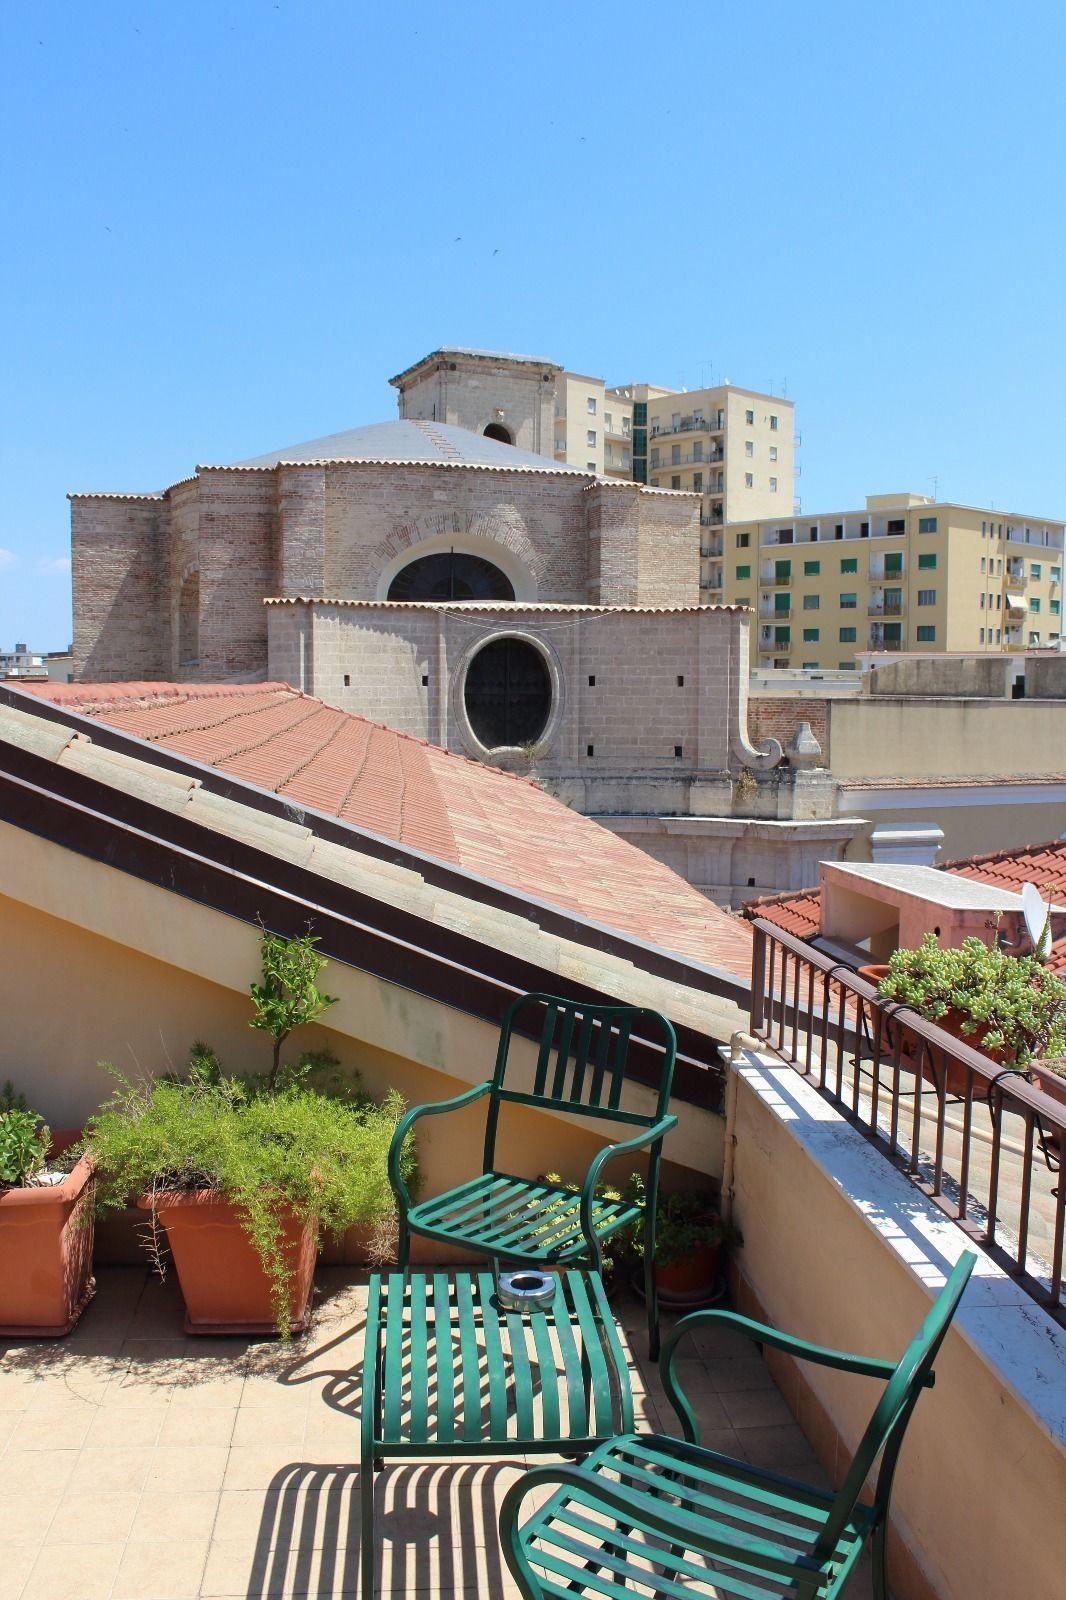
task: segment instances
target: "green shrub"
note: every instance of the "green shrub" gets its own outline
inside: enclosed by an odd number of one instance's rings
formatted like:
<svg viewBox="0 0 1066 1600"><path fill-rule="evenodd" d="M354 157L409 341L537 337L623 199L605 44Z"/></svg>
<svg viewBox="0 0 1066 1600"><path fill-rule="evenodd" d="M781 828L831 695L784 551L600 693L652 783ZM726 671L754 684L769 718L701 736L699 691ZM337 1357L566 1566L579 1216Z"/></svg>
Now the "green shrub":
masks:
<svg viewBox="0 0 1066 1600"><path fill-rule="evenodd" d="M24 1187L33 1183L45 1166L51 1142L51 1134L38 1115L27 1108L24 1097L16 1094L9 1080L0 1091L0 1187Z"/></svg>
<svg viewBox="0 0 1066 1600"><path fill-rule="evenodd" d="M233 1203L271 1281L278 1331L286 1338L291 1327L291 1282L281 1246L281 1213L288 1209L323 1236L361 1225L375 1226L392 1213L393 1201L386 1170L387 1151L404 1102L395 1091L379 1107L357 1092L348 1101L292 1083L271 1094L197 1063L183 1082L170 1077L139 1085L112 1067L117 1086L111 1098L89 1121L84 1142L95 1160L97 1211L124 1206L130 1197L194 1189L215 1190Z"/></svg>
<svg viewBox="0 0 1066 1600"><path fill-rule="evenodd" d="M1034 957L1013 957L970 936L957 948L941 949L932 933L927 933L917 950L896 950L889 959L888 972L879 985L880 996L908 1005L932 1022L939 1022L951 1012L958 1013L960 1031L974 1047L1001 1054L1004 1064L1023 1070L1033 1058L1066 1055L1066 985Z"/></svg>
<svg viewBox="0 0 1066 1600"><path fill-rule="evenodd" d="M720 1216L717 1197L712 1191L679 1191L659 1196L656 1222L655 1261L658 1266L675 1265L687 1259L700 1247L717 1245L736 1248L743 1245L741 1231ZM631 1229L631 1247L638 1256L644 1256L643 1222L636 1222ZM644 1182L640 1174L633 1174L626 1193L642 1203L644 1199Z"/></svg>

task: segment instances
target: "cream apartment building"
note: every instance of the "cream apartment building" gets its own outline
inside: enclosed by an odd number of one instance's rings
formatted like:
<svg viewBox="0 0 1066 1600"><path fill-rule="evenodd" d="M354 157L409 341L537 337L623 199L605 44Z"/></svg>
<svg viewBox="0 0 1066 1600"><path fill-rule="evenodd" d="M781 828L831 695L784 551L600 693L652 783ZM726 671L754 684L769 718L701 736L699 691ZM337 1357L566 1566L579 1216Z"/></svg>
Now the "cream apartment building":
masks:
<svg viewBox="0 0 1066 1600"><path fill-rule="evenodd" d="M723 555L704 562L712 572L711 600L752 606L758 613L750 634L753 668L853 669L857 656L873 651L1013 652L1058 641L1060 633L1064 524L1059 521L937 501L911 494L868 496L863 510L796 517L754 519L726 526Z"/></svg>

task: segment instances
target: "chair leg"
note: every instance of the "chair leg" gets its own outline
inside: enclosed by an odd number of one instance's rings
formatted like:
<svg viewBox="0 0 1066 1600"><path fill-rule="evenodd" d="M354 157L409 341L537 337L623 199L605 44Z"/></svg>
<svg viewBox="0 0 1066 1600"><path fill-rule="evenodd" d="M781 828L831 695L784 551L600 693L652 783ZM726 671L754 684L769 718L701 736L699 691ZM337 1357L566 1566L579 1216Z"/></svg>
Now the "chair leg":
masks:
<svg viewBox="0 0 1066 1600"><path fill-rule="evenodd" d="M873 1600L889 1600L886 1560L886 1522L883 1518L875 1529L871 1544L872 1568L872 1584Z"/></svg>
<svg viewBox="0 0 1066 1600"><path fill-rule="evenodd" d="M399 1222L397 1254L397 1270L406 1273L409 1267L410 1245L410 1232L405 1215L401 1217Z"/></svg>
<svg viewBox="0 0 1066 1600"><path fill-rule="evenodd" d="M361 1594L362 1600L373 1600L375 1576L374 1521L374 1463L372 1458L364 1455L360 1464L360 1544Z"/></svg>
<svg viewBox="0 0 1066 1600"><path fill-rule="evenodd" d="M655 1273L654 1252L655 1248L654 1231L645 1213L644 1266L644 1279L649 1341L649 1358L653 1363L659 1360L660 1343L659 1310Z"/></svg>

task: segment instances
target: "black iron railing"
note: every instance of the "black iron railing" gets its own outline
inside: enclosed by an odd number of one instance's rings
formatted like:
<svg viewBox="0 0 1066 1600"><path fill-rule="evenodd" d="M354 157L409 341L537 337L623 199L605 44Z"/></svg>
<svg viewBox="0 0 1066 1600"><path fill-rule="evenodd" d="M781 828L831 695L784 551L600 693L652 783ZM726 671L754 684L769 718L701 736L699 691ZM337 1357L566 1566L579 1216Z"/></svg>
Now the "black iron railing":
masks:
<svg viewBox="0 0 1066 1600"><path fill-rule="evenodd" d="M1003 1068L974 1047L902 1005L879 998L876 986L803 941L760 919L754 922L751 1030L764 1046L810 1080L898 1166L1059 1321L1066 1321L1063 1299L1064 1236L1066 1232L1066 1181L1060 1174L1061 1153L1066 1147L1066 1105L1041 1092L1020 1072Z"/></svg>

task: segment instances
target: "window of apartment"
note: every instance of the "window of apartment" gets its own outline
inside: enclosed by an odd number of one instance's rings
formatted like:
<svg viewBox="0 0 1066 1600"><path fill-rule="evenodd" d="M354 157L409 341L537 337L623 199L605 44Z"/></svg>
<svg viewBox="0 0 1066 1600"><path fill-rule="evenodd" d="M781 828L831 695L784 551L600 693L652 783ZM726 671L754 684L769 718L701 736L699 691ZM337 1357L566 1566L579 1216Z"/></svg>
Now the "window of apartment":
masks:
<svg viewBox="0 0 1066 1600"><path fill-rule="evenodd" d="M854 626L848 627L846 626L839 629L839 642L856 642L857 636L857 631Z"/></svg>
<svg viewBox="0 0 1066 1600"><path fill-rule="evenodd" d="M802 665L803 670L817 670L819 663L815 661L804 661Z"/></svg>
<svg viewBox="0 0 1066 1600"><path fill-rule="evenodd" d="M856 556L849 558L842 558L840 564L840 569L842 574L857 573L858 567L858 561Z"/></svg>
<svg viewBox="0 0 1066 1600"><path fill-rule="evenodd" d="M589 396L587 399L587 411L589 415L595 415L597 411L597 399L593 396Z"/></svg>
<svg viewBox="0 0 1066 1600"><path fill-rule="evenodd" d="M595 461L587 461L587 470L590 471L595 472L597 469Z"/></svg>
<svg viewBox="0 0 1066 1600"><path fill-rule="evenodd" d="M769 480L769 487L771 492L776 492L778 487L778 481L776 477L771 476Z"/></svg>
<svg viewBox="0 0 1066 1600"><path fill-rule="evenodd" d="M753 487L754 479L752 473L745 473L745 486L749 488Z"/></svg>
<svg viewBox="0 0 1066 1600"><path fill-rule="evenodd" d="M803 566L804 575L818 575L820 572L820 560L815 559L813 560L805 560Z"/></svg>
<svg viewBox="0 0 1066 1600"><path fill-rule="evenodd" d="M817 594L804 594L802 604L804 610L816 610L820 609L820 596Z"/></svg>
<svg viewBox="0 0 1066 1600"><path fill-rule="evenodd" d="M996 642L997 644L1001 643L1001 628L997 627L996 632Z"/></svg>
<svg viewBox="0 0 1066 1600"><path fill-rule="evenodd" d="M1030 563L1030 575L1031 579L1038 580L1042 577L1042 568L1040 564L1036 563Z"/></svg>
<svg viewBox="0 0 1066 1600"><path fill-rule="evenodd" d="M1053 583L1057 583L1061 582L1061 567L1057 566L1052 566L1050 569L1050 581Z"/></svg>
<svg viewBox="0 0 1066 1600"><path fill-rule="evenodd" d="M1028 641L1030 645L1039 645L1041 642L1041 635L1039 631L1030 631L1028 637Z"/></svg>
<svg viewBox="0 0 1066 1600"><path fill-rule="evenodd" d="M736 566L735 573L736 580L750 579L751 575L751 568L750 563Z"/></svg>
<svg viewBox="0 0 1066 1600"><path fill-rule="evenodd" d="M985 628L982 626L979 633L979 642L984 645L985 639Z"/></svg>
<svg viewBox="0 0 1066 1600"><path fill-rule="evenodd" d="M747 457L753 457L754 453L754 442L748 439L745 443L745 453Z"/></svg>
<svg viewBox="0 0 1066 1600"><path fill-rule="evenodd" d="M916 630L916 638L918 643L930 643L935 642L936 634L936 630L934 625L919 625Z"/></svg>
<svg viewBox="0 0 1066 1600"><path fill-rule="evenodd" d="M986 600L986 596L983 592L980 597L980 608L985 608Z"/></svg>
<svg viewBox="0 0 1066 1600"><path fill-rule="evenodd" d="M659 467L660 463L660 451L658 447L654 447L651 451L650 460L650 465L652 469Z"/></svg>
<svg viewBox="0 0 1066 1600"><path fill-rule="evenodd" d="M680 413L672 413L671 418L671 428L676 429L679 427L681 419Z"/></svg>
<svg viewBox="0 0 1066 1600"><path fill-rule="evenodd" d="M870 529L870 525L868 521L864 521L860 523L860 537L865 538L869 537Z"/></svg>
<svg viewBox="0 0 1066 1600"><path fill-rule="evenodd" d="M841 670L855 670L856 664L854 659L838 661L838 668Z"/></svg>
<svg viewBox="0 0 1066 1600"><path fill-rule="evenodd" d="M936 604L936 589L919 589L918 592L917 602L919 606L926 606Z"/></svg>
<svg viewBox="0 0 1066 1600"><path fill-rule="evenodd" d="M920 534L936 533L938 529L938 520L936 516L919 517L918 530Z"/></svg>
<svg viewBox="0 0 1066 1600"><path fill-rule="evenodd" d="M937 566L937 554L934 552L920 552L918 558L918 568L921 570L935 570ZM982 560L982 572L984 569L983 558Z"/></svg>
<svg viewBox="0 0 1066 1600"><path fill-rule="evenodd" d="M701 471L693 474L693 490L696 491L702 492L703 486L703 475Z"/></svg>
<svg viewBox="0 0 1066 1600"><path fill-rule="evenodd" d="M703 445L702 441L694 441L692 451L692 459L695 461L702 461L703 457Z"/></svg>
<svg viewBox="0 0 1066 1600"><path fill-rule="evenodd" d="M816 627L805 627L802 636L804 642L819 642L820 636L820 630Z"/></svg>
<svg viewBox="0 0 1066 1600"><path fill-rule="evenodd" d="M587 447L592 448L596 447L597 437L596 430L589 429L586 434L586 439Z"/></svg>
<svg viewBox="0 0 1066 1600"><path fill-rule="evenodd" d="M750 426L754 424L754 412L752 408L745 411L745 423Z"/></svg>
<svg viewBox="0 0 1066 1600"><path fill-rule="evenodd" d="M678 491L681 487L681 475L675 475L671 477L671 488Z"/></svg>
<svg viewBox="0 0 1066 1600"><path fill-rule="evenodd" d="M1039 614L1041 608L1041 599L1034 597L1029 600L1029 609L1031 613Z"/></svg>
<svg viewBox="0 0 1066 1600"><path fill-rule="evenodd" d="M750 598L746 596L744 597L737 597L733 603L739 606L751 606L752 602Z"/></svg>
<svg viewBox="0 0 1066 1600"><path fill-rule="evenodd" d="M609 433L613 432L613 414L609 413L604 413L604 422L605 432Z"/></svg>
<svg viewBox="0 0 1066 1600"><path fill-rule="evenodd" d="M748 548L750 545L750 533L746 532L742 532L736 534L736 544L737 548Z"/></svg>
<svg viewBox="0 0 1066 1600"><path fill-rule="evenodd" d="M897 535L905 533L905 519L889 519L886 525L886 531L888 535Z"/></svg>
<svg viewBox="0 0 1066 1600"><path fill-rule="evenodd" d="M903 571L903 554L900 550L886 554L884 558L884 569L886 575L900 575Z"/></svg>
<svg viewBox="0 0 1066 1600"><path fill-rule="evenodd" d="M622 433L623 437L631 437L631 417L625 416L622 420Z"/></svg>
<svg viewBox="0 0 1066 1600"><path fill-rule="evenodd" d="M996 606L997 610L1002 610L1002 594L998 593L996 597Z"/></svg>
<svg viewBox="0 0 1066 1600"><path fill-rule="evenodd" d="M842 609L855 609L857 606L857 595L854 591L849 593L841 593L839 597L839 604Z"/></svg>
<svg viewBox="0 0 1066 1600"><path fill-rule="evenodd" d="M778 461L778 450L776 446L769 446L769 457L772 463Z"/></svg>
<svg viewBox="0 0 1066 1600"><path fill-rule="evenodd" d="M834 527L834 537L837 541L843 539L844 535L844 523L837 523Z"/></svg>
<svg viewBox="0 0 1066 1600"><path fill-rule="evenodd" d="M980 570L982 575L986 574L986 559L983 555L980 562Z"/></svg>
<svg viewBox="0 0 1066 1600"><path fill-rule="evenodd" d="M1049 610L1052 615L1060 615L1060 601L1057 599L1051 599L1049 602Z"/></svg>
<svg viewBox="0 0 1066 1600"><path fill-rule="evenodd" d="M777 431L778 427L778 416L775 414L771 414L769 420L771 431Z"/></svg>
<svg viewBox="0 0 1066 1600"><path fill-rule="evenodd" d="M681 460L681 446L676 444L671 446L671 465L679 464Z"/></svg>

